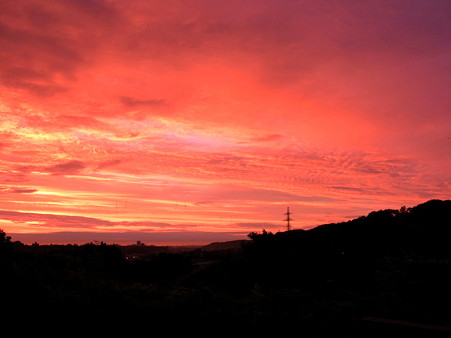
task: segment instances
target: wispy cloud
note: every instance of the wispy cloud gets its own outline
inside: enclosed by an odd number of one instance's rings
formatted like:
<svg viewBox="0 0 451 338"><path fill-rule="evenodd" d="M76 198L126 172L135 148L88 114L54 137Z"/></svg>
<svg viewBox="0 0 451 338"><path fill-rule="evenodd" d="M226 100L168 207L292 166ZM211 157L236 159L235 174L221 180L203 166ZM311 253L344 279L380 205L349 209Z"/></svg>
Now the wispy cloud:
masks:
<svg viewBox="0 0 451 338"><path fill-rule="evenodd" d="M0 186L0 192L6 193L23 194L28 194L37 192L38 190L34 188L24 187L18 187L4 186Z"/></svg>
<svg viewBox="0 0 451 338"><path fill-rule="evenodd" d="M209 1L141 1L96 0L31 2L20 0L3 3L0 13L0 185L2 209L25 214L4 214L10 220L28 219L69 228L79 223L94 232L95 226L149 229L199 229L224 232L238 224L270 224L277 229L281 210L289 204L300 208L299 227L397 204L416 204L429 197L446 198L451 192L449 70L451 26L449 1L400 1L396 5L383 1L366 1L364 6L354 1ZM31 231L27 223L13 223L21 232Z"/></svg>
<svg viewBox="0 0 451 338"><path fill-rule="evenodd" d="M71 161L53 165L45 168L43 169L55 175L60 175L75 174L87 167L86 166L82 161L75 160L71 160Z"/></svg>
<svg viewBox="0 0 451 338"><path fill-rule="evenodd" d="M52 214L30 213L19 212L3 210L0 210L0 217L5 220L9 220L18 223L24 223L32 221L39 221L47 227L57 227L66 226L70 228L94 228L100 226L110 226L115 223L109 221L100 219L80 216L58 215Z"/></svg>

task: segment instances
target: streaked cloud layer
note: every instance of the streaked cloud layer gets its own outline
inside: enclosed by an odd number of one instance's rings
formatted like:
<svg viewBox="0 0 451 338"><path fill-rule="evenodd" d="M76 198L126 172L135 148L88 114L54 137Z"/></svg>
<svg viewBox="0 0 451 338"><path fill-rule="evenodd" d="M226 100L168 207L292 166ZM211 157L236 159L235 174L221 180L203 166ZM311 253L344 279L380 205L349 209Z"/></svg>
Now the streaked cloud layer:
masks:
<svg viewBox="0 0 451 338"><path fill-rule="evenodd" d="M0 227L9 233L26 234L63 233L73 232L102 233L111 240L111 234L128 232L163 243L190 243L215 238L243 238L251 230L283 230L283 213L288 204L294 213L294 227L302 228L363 215L372 210L414 205L431 198L449 199L451 190L451 116L450 112L451 8L450 1L317 1L273 0L219 1L213 0L129 1L83 0L45 1L19 0L1 2L0 16Z"/></svg>

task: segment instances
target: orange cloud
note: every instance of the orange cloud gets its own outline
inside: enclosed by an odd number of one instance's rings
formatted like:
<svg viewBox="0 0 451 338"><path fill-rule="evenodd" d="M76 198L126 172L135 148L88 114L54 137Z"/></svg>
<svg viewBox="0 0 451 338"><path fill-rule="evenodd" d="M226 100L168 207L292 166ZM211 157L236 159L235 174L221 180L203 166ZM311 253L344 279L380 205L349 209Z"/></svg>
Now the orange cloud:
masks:
<svg viewBox="0 0 451 338"><path fill-rule="evenodd" d="M282 213L289 204L297 214L295 227L307 227L329 221L338 221L376 209L418 204L429 198L448 198L451 191L449 168L451 164L449 77L450 2L437 0L433 4L420 1L401 2L395 6L381 1L356 2L304 1L222 1L170 2L134 0L130 2L100 0L32 3L20 0L3 4L0 13L0 113L0 201L5 212L0 218L14 227L15 233L48 232L47 225L58 224L52 231L67 231L78 221L80 230L97 231L86 218L106 221L105 227L137 230L162 231L154 224L168 224L171 231L196 229L207 233L243 231L242 225L268 225L268 231L283 228ZM15 221L29 214L23 223Z"/></svg>

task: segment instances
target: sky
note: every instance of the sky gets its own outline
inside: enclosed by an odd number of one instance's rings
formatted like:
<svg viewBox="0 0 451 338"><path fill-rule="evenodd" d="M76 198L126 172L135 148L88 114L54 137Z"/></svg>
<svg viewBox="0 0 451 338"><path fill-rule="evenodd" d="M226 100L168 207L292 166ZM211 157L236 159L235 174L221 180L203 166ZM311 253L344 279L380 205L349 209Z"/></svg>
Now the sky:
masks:
<svg viewBox="0 0 451 338"><path fill-rule="evenodd" d="M308 229L321 224L350 220L375 210L411 207L431 199L451 198L451 2L447 0L164 0L2 0L0 6L0 226L12 239L28 243L85 243L93 241L122 244L141 242L157 245L188 245L247 238L248 232L265 230L274 232L285 231L284 212L290 206L293 229Z"/></svg>

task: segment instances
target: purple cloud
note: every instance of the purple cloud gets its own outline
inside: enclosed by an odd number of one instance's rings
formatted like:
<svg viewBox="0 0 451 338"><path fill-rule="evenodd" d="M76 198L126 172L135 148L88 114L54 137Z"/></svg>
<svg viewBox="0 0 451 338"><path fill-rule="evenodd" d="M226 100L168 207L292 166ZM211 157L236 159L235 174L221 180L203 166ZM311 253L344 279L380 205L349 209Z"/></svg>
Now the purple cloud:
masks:
<svg viewBox="0 0 451 338"><path fill-rule="evenodd" d="M82 169L86 168L86 166L83 162L76 160L72 160L67 162L59 164L44 168L47 171L55 175L60 175L75 174L82 170Z"/></svg>
<svg viewBox="0 0 451 338"><path fill-rule="evenodd" d="M16 187L12 187L6 186L4 187L0 187L0 192L9 193L23 194L34 193L38 191L38 190L34 188Z"/></svg>

